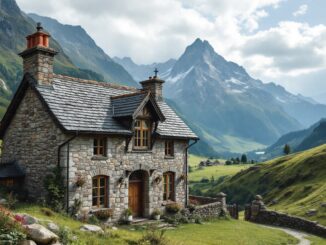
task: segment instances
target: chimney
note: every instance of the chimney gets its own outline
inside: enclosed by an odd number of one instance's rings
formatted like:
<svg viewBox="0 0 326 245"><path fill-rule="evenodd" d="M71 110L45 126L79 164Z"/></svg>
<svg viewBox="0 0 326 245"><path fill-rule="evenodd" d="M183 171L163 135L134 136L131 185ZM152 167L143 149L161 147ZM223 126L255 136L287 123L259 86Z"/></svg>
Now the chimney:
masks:
<svg viewBox="0 0 326 245"><path fill-rule="evenodd" d="M49 41L50 35L43 30L41 23L37 23L36 32L26 37L27 41L27 47L24 51L19 54L23 59L23 67L24 73L30 73L36 80L39 85L51 85L53 77L53 67L54 57L58 52L51 48L49 48Z"/></svg>
<svg viewBox="0 0 326 245"><path fill-rule="evenodd" d="M163 83L166 81L159 79L159 77L157 75L158 71L155 67L154 73L155 71L155 76L151 77L151 75L148 80L142 81L139 83L142 85L142 89L145 91L150 91L152 95L158 101L162 101L163 99Z"/></svg>

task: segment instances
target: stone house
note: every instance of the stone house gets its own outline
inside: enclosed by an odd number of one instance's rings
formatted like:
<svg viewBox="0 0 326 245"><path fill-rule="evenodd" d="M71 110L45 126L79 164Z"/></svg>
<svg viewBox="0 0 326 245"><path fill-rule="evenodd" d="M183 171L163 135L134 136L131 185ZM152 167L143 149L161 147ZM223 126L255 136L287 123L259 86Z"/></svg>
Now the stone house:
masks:
<svg viewBox="0 0 326 245"><path fill-rule="evenodd" d="M131 208L135 217L148 217L155 208L161 208L171 200L185 206L188 200L187 173L187 149L199 139L165 102L162 93L163 80L159 79L157 75L141 82L140 89L113 84L74 78L53 73L54 56L58 53L49 46L49 34L45 32L39 24L35 33L27 37L27 48L19 55L23 58L24 76L1 122L0 137L3 142L2 149L1 164L16 163L23 169L25 174L22 186L27 189L30 198L37 199L45 196L44 179L57 165L61 167L66 188L65 205L67 209L73 205L75 200L80 200L83 208L92 210L112 208L114 212L114 218L118 219L126 208Z"/></svg>

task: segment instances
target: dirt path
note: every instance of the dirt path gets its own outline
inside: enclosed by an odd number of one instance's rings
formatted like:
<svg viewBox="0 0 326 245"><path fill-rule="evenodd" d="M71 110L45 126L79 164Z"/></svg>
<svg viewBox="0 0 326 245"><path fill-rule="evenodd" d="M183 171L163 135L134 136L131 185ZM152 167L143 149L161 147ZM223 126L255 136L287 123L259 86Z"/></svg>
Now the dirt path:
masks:
<svg viewBox="0 0 326 245"><path fill-rule="evenodd" d="M309 236L305 233L300 231L294 230L287 228L271 226L263 225L263 226L268 228L281 230L290 235L298 239L299 241L300 242L296 245L309 245L312 243L305 237Z"/></svg>

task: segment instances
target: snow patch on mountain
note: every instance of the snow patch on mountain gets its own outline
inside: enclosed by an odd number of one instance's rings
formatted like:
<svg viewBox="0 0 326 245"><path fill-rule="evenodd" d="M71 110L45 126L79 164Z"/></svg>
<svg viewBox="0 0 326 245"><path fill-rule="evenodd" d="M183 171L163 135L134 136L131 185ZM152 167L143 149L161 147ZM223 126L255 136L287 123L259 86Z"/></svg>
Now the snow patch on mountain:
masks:
<svg viewBox="0 0 326 245"><path fill-rule="evenodd" d="M173 77L168 77L166 80L171 83L173 84L180 80L184 79L192 70L194 67L195 66L191 66L187 71L180 73L177 75Z"/></svg>

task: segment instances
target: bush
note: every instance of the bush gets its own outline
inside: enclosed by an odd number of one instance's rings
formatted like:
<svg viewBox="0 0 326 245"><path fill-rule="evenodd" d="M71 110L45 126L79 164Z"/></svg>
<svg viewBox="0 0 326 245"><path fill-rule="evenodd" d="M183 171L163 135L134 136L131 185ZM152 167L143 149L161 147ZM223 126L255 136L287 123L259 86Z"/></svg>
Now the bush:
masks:
<svg viewBox="0 0 326 245"><path fill-rule="evenodd" d="M23 229L22 224L24 224L24 220L19 218L15 219L15 218L10 211L0 206L0 238L1 244L18 244L23 240L26 238L25 230Z"/></svg>
<svg viewBox="0 0 326 245"><path fill-rule="evenodd" d="M154 210L152 214L153 216L160 215L162 214L161 210L157 208L155 209Z"/></svg>
<svg viewBox="0 0 326 245"><path fill-rule="evenodd" d="M90 216L88 219L88 223L91 224L96 225L100 224L100 222L96 216L94 215Z"/></svg>
<svg viewBox="0 0 326 245"><path fill-rule="evenodd" d="M171 204L167 204L165 208L166 211L171 214L175 214L179 212L181 209L181 205L177 203L169 203Z"/></svg>
<svg viewBox="0 0 326 245"><path fill-rule="evenodd" d="M71 231L67 228L60 227L58 234L57 234L59 237L60 242L64 245L71 244L73 241L72 236L73 238L73 235Z"/></svg>
<svg viewBox="0 0 326 245"><path fill-rule="evenodd" d="M107 220L108 218L112 218L113 214L113 209L101 209L103 210L98 210L93 212L94 215L100 220Z"/></svg>
<svg viewBox="0 0 326 245"><path fill-rule="evenodd" d="M165 230L157 230L155 226L149 226L145 232L142 237L137 243L139 245L161 245L169 245L170 243L165 236Z"/></svg>
<svg viewBox="0 0 326 245"><path fill-rule="evenodd" d="M48 206L52 208L55 211L59 212L63 210L64 204L64 193L65 195L64 187L63 178L61 173L62 171L61 167L58 166L53 169L53 173L49 175L47 175L44 181L44 186L47 192L46 201Z"/></svg>
<svg viewBox="0 0 326 245"><path fill-rule="evenodd" d="M54 213L51 209L47 208L43 207L45 208L41 208L41 212L45 215L50 217L54 215Z"/></svg>
<svg viewBox="0 0 326 245"><path fill-rule="evenodd" d="M80 209L82 204L81 200L80 200L76 198L74 199L74 203L70 208L70 213L72 216L77 214L78 213Z"/></svg>
<svg viewBox="0 0 326 245"><path fill-rule="evenodd" d="M16 204L17 204L18 201L14 193L12 192L10 192L6 197L7 202L6 203L6 207L10 209L14 209Z"/></svg>
<svg viewBox="0 0 326 245"><path fill-rule="evenodd" d="M202 183L209 183L209 179L207 178L203 178L199 181Z"/></svg>
<svg viewBox="0 0 326 245"><path fill-rule="evenodd" d="M123 216L127 217L132 215L132 210L129 208L128 208L124 210L123 215Z"/></svg>

